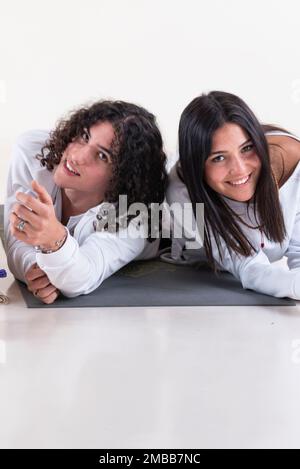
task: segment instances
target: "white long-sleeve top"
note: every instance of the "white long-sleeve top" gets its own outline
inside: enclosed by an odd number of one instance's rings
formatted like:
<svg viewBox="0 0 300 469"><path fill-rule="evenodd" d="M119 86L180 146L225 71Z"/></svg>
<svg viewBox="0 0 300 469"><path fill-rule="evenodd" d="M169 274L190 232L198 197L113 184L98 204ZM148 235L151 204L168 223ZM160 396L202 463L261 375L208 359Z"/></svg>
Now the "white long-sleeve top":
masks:
<svg viewBox="0 0 300 469"><path fill-rule="evenodd" d="M219 255L216 243L213 237L211 237L213 257L220 268L233 274L242 284L245 289L250 289L277 297L289 297L300 301L300 161L291 176L279 190L279 197L284 219L287 234L282 244L268 240L264 234L264 240L259 229L248 228L240 222L240 227L257 251L247 258L236 253L230 253L223 239L221 237L222 261ZM181 205L191 202L187 189L184 183L178 176L175 164L170 172L167 193L167 201L170 206L175 202ZM184 235L179 238L172 238L172 249L171 256L175 261L182 262L204 259L205 255L203 245L193 251L185 251L186 242L190 239L190 233L188 237ZM247 204L225 198L228 205L250 226L257 227L257 222L254 216L253 204L249 204L249 208L247 212ZM278 131L271 131L267 135L285 135L300 141L298 137ZM272 263L283 258L283 255L287 257L287 267ZM261 246L263 240L264 248Z"/></svg>
<svg viewBox="0 0 300 469"><path fill-rule="evenodd" d="M67 239L61 248L55 252L47 254L36 252L34 247L16 239L10 232L9 225L9 217L13 204L17 202L16 197L16 192L32 192L30 182L34 179L44 186L52 198L57 219L61 221L62 209L61 189L55 185L52 174L46 167L42 167L36 156L40 151L45 142L49 137L49 131L36 130L25 133L19 137L13 148L7 183L7 193L4 210L5 247L9 268L16 278L25 282L25 274L32 264L36 263L47 275L51 283L61 291L66 297L73 297L83 294L88 294L99 286L103 281L129 262L135 259L147 259L156 256L158 252L159 239L150 244L145 237L145 229L138 216L130 222L127 229L114 233L106 231L95 231L94 223L101 204L90 209L84 214L70 217L66 227L68 232Z"/></svg>

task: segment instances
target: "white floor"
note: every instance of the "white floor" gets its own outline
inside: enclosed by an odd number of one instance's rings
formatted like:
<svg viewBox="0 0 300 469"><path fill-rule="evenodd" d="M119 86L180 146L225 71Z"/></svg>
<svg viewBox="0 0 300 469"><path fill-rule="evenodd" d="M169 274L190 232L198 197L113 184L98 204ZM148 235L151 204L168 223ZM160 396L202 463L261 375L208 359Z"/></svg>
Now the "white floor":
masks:
<svg viewBox="0 0 300 469"><path fill-rule="evenodd" d="M0 279L0 289L10 296L10 305L0 305L0 447L45 448L49 447L148 448L249 448L300 447L300 306L290 307L202 307L51 309L27 309L13 278L10 274L7 279ZM1 267L5 266L3 251L1 251Z"/></svg>

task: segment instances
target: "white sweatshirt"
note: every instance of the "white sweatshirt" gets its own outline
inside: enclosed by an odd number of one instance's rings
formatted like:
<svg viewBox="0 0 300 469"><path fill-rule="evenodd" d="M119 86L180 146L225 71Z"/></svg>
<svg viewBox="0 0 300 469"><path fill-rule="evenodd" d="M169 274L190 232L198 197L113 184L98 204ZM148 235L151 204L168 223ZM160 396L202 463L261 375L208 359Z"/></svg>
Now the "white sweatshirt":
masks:
<svg viewBox="0 0 300 469"><path fill-rule="evenodd" d="M34 247L18 240L10 234L9 223L9 217L13 205L16 201L15 192L32 192L30 182L34 179L44 186L52 198L57 218L61 221L62 205L61 190L54 183L52 173L42 166L36 156L49 136L49 131L35 130L26 133L20 136L13 148L13 153L10 165L7 186L7 194L4 211L5 246L9 268L16 278L25 282L25 274L32 264L36 263L47 275L52 284L58 288L65 296L72 297L89 293L95 289L107 278L122 267L134 259L147 259L157 255L159 240L149 243L144 237L144 227L138 225L139 217L131 221L127 229L116 233L102 232L95 231L94 224L98 211L102 204L92 208L83 214L70 217L67 226L68 235L64 244L58 251L48 254L36 253Z"/></svg>
<svg viewBox="0 0 300 469"><path fill-rule="evenodd" d="M277 297L289 297L300 300L300 164L299 162L292 175L279 190L279 196L287 234L282 244L269 241L264 234L264 247L261 248L262 236L259 229L248 228L241 223L240 226L246 236L258 251L249 257L245 257L235 253L230 253L222 238L221 241L223 260L221 261L214 238L211 239L213 256L220 268L233 274L242 284L245 289L250 289ZM176 166L173 166L169 176L169 183L167 191L167 200L170 205L176 202L182 204L191 202L186 186L177 175ZM179 262L186 262L187 258L191 261L205 258L203 245L193 252L184 250L188 238L184 237L172 239L172 258ZM257 223L254 218L253 205L251 203L247 214L247 204L226 199L226 203L249 225L255 227ZM283 255L287 257L288 268L272 263L281 259ZM270 135L285 135L300 141L296 136L277 131L267 133Z"/></svg>

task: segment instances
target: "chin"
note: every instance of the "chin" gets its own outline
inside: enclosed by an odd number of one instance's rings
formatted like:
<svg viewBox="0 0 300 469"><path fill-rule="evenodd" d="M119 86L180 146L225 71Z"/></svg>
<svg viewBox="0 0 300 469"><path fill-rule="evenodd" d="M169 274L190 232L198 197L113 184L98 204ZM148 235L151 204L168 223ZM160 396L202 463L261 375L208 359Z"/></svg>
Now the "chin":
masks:
<svg viewBox="0 0 300 469"><path fill-rule="evenodd" d="M53 180L56 185L61 188L65 188L68 183L71 182L67 180L67 178L60 169L59 166L53 176Z"/></svg>
<svg viewBox="0 0 300 469"><path fill-rule="evenodd" d="M236 201L241 202L248 202L253 198L254 194L252 193L248 194L235 195L233 198L233 195L232 195L228 197Z"/></svg>
<svg viewBox="0 0 300 469"><path fill-rule="evenodd" d="M243 199L243 197L235 199L236 200L240 202L241 202L245 203L250 201L252 199L251 195L250 197L244 197Z"/></svg>
<svg viewBox="0 0 300 469"><path fill-rule="evenodd" d="M56 175L54 175L53 180L56 185L61 188L63 187L63 183L62 178L61 179L58 175L56 178Z"/></svg>
<svg viewBox="0 0 300 469"><path fill-rule="evenodd" d="M227 191L229 190L220 191L219 193L228 198L235 201L240 202L247 202L251 200L254 196L255 194L255 190L253 189L248 188L248 190L233 190Z"/></svg>

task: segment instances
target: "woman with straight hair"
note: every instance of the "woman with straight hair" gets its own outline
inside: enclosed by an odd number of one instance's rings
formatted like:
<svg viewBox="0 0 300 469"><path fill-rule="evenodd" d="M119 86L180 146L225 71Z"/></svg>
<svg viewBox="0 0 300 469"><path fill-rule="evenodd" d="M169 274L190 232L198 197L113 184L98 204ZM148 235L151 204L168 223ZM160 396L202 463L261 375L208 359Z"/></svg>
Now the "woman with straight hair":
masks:
<svg viewBox="0 0 300 469"><path fill-rule="evenodd" d="M187 238L183 236L172 240L172 256L175 261L180 261L206 259L215 271L221 269L232 273L242 284L244 288L279 297L289 297L300 300L300 170L300 142L297 137L279 127L262 125L242 99L232 94L219 91L214 91L196 98L186 107L181 116L179 127L179 160L171 170L167 192L168 203L191 203L195 219L197 204L204 203L204 222L202 242L191 252L185 250ZM287 265L273 263L287 256Z"/></svg>
<svg viewBox="0 0 300 469"><path fill-rule="evenodd" d="M166 182L165 155L161 136L154 115L139 106L121 101L99 101L87 106L81 107L59 122L53 131L30 131L20 137L14 147L9 171L5 209L5 244L9 268L16 278L26 283L29 290L43 302L49 304L54 302L60 292L69 298L92 292L109 276L134 259L148 259L158 254L159 239L152 239L145 214L130 212L130 206L137 203L142 204L146 212L152 203L161 203L164 199ZM120 209L120 196L126 197L127 212ZM111 222L111 215L115 214L115 223Z"/></svg>

